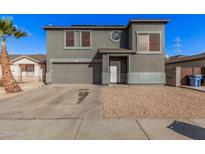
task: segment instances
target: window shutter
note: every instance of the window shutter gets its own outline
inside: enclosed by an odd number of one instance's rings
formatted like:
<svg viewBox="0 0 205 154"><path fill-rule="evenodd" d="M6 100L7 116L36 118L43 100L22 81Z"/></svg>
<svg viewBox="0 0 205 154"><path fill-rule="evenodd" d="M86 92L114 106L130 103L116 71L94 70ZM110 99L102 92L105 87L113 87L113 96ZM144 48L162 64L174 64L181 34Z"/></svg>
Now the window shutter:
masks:
<svg viewBox="0 0 205 154"><path fill-rule="evenodd" d="M90 47L90 32L82 32L82 47Z"/></svg>
<svg viewBox="0 0 205 154"><path fill-rule="evenodd" d="M149 37L150 35L149 46L149 50L152 51L160 51L160 34L150 34Z"/></svg>
<svg viewBox="0 0 205 154"><path fill-rule="evenodd" d="M73 47L74 45L74 32L72 31L67 31L66 34L66 47Z"/></svg>
<svg viewBox="0 0 205 154"><path fill-rule="evenodd" d="M140 51L148 51L149 50L149 46L147 45L149 45L148 41L149 43L149 35L145 33L141 33L143 34L138 34L137 38L138 36L137 43L137 50Z"/></svg>

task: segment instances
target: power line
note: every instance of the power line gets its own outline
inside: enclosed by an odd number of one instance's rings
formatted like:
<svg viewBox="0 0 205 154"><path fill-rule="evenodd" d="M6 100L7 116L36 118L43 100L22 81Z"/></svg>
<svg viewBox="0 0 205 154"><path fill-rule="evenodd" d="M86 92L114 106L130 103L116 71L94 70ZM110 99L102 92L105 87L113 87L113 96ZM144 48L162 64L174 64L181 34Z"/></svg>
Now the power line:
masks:
<svg viewBox="0 0 205 154"><path fill-rule="evenodd" d="M176 52L178 56L180 52L181 52L180 47L182 47L182 44L179 42L183 41L178 37L176 37L175 41L174 39L175 44L172 46L176 48Z"/></svg>

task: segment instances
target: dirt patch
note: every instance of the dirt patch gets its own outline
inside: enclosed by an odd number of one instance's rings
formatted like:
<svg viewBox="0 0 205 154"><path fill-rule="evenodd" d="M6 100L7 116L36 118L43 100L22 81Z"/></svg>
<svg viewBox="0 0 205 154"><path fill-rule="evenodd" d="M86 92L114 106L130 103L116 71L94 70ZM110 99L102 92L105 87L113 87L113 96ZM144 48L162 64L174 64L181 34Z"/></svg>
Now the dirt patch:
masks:
<svg viewBox="0 0 205 154"><path fill-rule="evenodd" d="M155 85L143 86L137 85L139 86L113 86L103 87L102 93L103 107L104 107L103 112L105 118L205 118L205 93L191 90L187 89L165 86L157 86Z"/></svg>

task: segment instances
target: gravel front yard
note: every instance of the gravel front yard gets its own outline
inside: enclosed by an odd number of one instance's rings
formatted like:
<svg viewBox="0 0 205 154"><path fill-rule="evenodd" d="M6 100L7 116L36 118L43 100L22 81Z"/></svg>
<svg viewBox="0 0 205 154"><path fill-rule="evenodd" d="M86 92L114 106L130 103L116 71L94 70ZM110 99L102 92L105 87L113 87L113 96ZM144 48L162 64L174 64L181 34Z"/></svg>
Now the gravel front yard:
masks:
<svg viewBox="0 0 205 154"><path fill-rule="evenodd" d="M146 85L148 86L140 85L135 86L119 85L115 85L111 86L104 86L102 90L103 109L104 117L107 118L205 118L205 93L187 89L167 86L153 85Z"/></svg>

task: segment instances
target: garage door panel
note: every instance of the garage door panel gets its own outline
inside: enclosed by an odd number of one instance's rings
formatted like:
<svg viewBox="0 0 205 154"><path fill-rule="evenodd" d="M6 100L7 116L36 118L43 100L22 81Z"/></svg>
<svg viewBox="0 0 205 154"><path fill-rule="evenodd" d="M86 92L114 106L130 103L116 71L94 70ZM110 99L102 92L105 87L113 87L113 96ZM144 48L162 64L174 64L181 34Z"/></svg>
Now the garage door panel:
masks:
<svg viewBox="0 0 205 154"><path fill-rule="evenodd" d="M53 83L91 83L100 82L99 76L99 72L96 73L96 67L99 68L98 71L100 71L100 65L96 64L97 65L89 64L53 64L52 67L52 79ZM97 77L97 81L96 79Z"/></svg>

